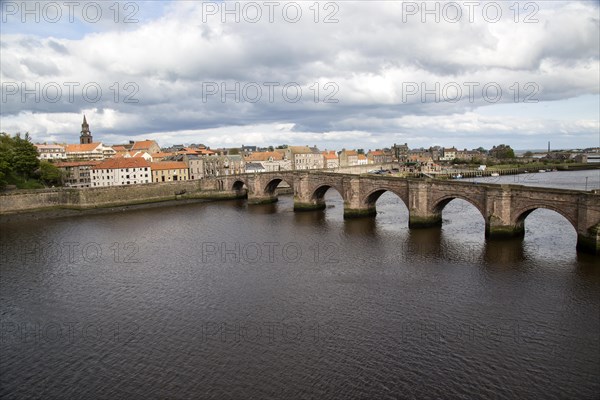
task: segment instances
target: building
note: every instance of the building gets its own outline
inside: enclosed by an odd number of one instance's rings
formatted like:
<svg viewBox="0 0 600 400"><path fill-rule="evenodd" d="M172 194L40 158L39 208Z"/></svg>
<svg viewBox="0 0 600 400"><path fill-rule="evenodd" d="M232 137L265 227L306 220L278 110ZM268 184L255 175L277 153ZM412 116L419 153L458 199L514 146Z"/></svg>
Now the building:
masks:
<svg viewBox="0 0 600 400"><path fill-rule="evenodd" d="M133 144L130 150L135 151L145 151L152 155L153 153L157 153L161 152L160 146L158 145L156 141L152 140L144 140L142 141L137 141L133 142Z"/></svg>
<svg viewBox="0 0 600 400"><path fill-rule="evenodd" d="M68 144L65 148L66 158L70 160L101 160L112 157L116 154L115 150L111 147L104 146L102 143L96 142L83 144Z"/></svg>
<svg viewBox="0 0 600 400"><path fill-rule="evenodd" d="M55 144L48 145L46 144L34 144L38 151L38 159L43 160L62 160L66 159L66 151L64 146Z"/></svg>
<svg viewBox="0 0 600 400"><path fill-rule="evenodd" d="M333 151L325 151L322 153L324 158L324 168L338 168L339 166L339 158L336 152L332 150Z"/></svg>
<svg viewBox="0 0 600 400"><path fill-rule="evenodd" d="M353 150L347 150L343 149L339 154L339 163L340 167L343 167L354 166L358 165L358 155L357 151Z"/></svg>
<svg viewBox="0 0 600 400"><path fill-rule="evenodd" d="M407 158L410 150L406 142L403 145L398 145L394 143L393 147L392 148L393 155L397 161L405 161Z"/></svg>
<svg viewBox="0 0 600 400"><path fill-rule="evenodd" d="M116 186L146 183L150 183L152 178L151 169L151 163L140 157L132 157L130 158L120 157L105 160L92 167L91 176L92 187Z"/></svg>
<svg viewBox="0 0 600 400"><path fill-rule="evenodd" d="M370 164L374 164L389 163L393 161L393 155L383 150L378 150L372 151L370 150L367 154L368 163Z"/></svg>
<svg viewBox="0 0 600 400"><path fill-rule="evenodd" d="M182 161L164 161L160 162L155 162L151 163L152 175L152 182L161 182L184 181L189 180L188 166Z"/></svg>
<svg viewBox="0 0 600 400"><path fill-rule="evenodd" d="M264 166L260 163L256 162L246 162L245 167L246 173L258 173L267 172L267 171Z"/></svg>
<svg viewBox="0 0 600 400"><path fill-rule="evenodd" d="M240 155L222 155L224 154L216 155L212 155L202 156L204 167L204 177L213 177L217 176L241 174L245 173L245 159Z"/></svg>
<svg viewBox="0 0 600 400"><path fill-rule="evenodd" d="M159 162L165 160L167 160L176 155L178 153L166 152L160 152L156 153L152 153L151 156L153 162Z"/></svg>
<svg viewBox="0 0 600 400"><path fill-rule="evenodd" d="M65 186L70 187L78 188L91 187L91 169L101 162L99 161L71 161L69 162L58 162L54 165L63 172L63 182Z"/></svg>
<svg viewBox="0 0 600 400"><path fill-rule="evenodd" d="M80 133L80 144L84 145L85 144L89 144L93 143L93 138L89 129L89 124L87 123L85 114L83 118L82 129Z"/></svg>
<svg viewBox="0 0 600 400"><path fill-rule="evenodd" d="M369 163L368 160L367 156L364 154L358 154L357 157L357 165L366 165Z"/></svg>
<svg viewBox="0 0 600 400"><path fill-rule="evenodd" d="M223 167L224 175L233 175L245 173L245 163L244 158L240 155L227 155L223 156L220 156L224 158Z"/></svg>
<svg viewBox="0 0 600 400"><path fill-rule="evenodd" d="M117 155L113 156L116 157L122 157L127 158L140 157L145 159L145 160L150 162L153 161L153 157L146 151L130 151Z"/></svg>
<svg viewBox="0 0 600 400"><path fill-rule="evenodd" d="M444 148L443 151L443 155L438 159L441 161L451 161L458 157L457 156L458 150L454 147L450 148Z"/></svg>
<svg viewBox="0 0 600 400"><path fill-rule="evenodd" d="M116 156L123 155L129 152L131 146L129 146L129 148L124 145L113 145L112 148L115 152L115 154Z"/></svg>
<svg viewBox="0 0 600 400"><path fill-rule="evenodd" d="M202 179L204 176L204 161L202 156L196 155L183 155L183 161L187 164L189 172L189 179L194 180Z"/></svg>
<svg viewBox="0 0 600 400"><path fill-rule="evenodd" d="M266 172L271 172L287 170L291 170L292 168L291 160L287 159L287 153L282 151L267 151L263 152L254 152L245 156L244 159L246 163L258 163L262 165Z"/></svg>
<svg viewBox="0 0 600 400"><path fill-rule="evenodd" d="M289 146L284 149L277 149L276 151L284 153L287 158L291 161L291 166L293 170L320 169L324 168L324 159L322 154L316 146L311 147L307 146Z"/></svg>

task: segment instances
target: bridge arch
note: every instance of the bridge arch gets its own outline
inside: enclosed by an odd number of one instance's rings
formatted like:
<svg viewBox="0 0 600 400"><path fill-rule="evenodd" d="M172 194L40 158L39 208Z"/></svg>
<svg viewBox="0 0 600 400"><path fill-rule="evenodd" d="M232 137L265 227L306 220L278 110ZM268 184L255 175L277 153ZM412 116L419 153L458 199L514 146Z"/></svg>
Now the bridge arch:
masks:
<svg viewBox="0 0 600 400"><path fill-rule="evenodd" d="M275 195L275 192L278 186L281 182L287 183L292 189L293 187L293 180L290 179L282 176L278 176L271 178L266 184L263 189L266 195Z"/></svg>
<svg viewBox="0 0 600 400"><path fill-rule="evenodd" d="M337 191L344 201L346 201L344 194L344 191L337 187L336 185L332 184L323 184L316 187L316 188L312 190L311 200L314 200L318 202L324 202L324 198L325 194L328 190L332 188L336 191Z"/></svg>
<svg viewBox="0 0 600 400"><path fill-rule="evenodd" d="M388 192L392 193L398 197L409 210L408 200L404 195L393 189L386 187L380 187L382 188L377 188L368 193L361 199L361 203L366 206L370 208L370 207L374 207L377 201L384 193Z"/></svg>
<svg viewBox="0 0 600 400"><path fill-rule="evenodd" d="M524 228L525 220L532 212L538 209L545 209L553 211L565 218L569 222L576 232L578 229L576 220L574 220L572 216L566 213L558 207L546 204L537 204L535 205L531 205L516 211L513 213L514 219L513 223L517 226Z"/></svg>
<svg viewBox="0 0 600 400"><path fill-rule="evenodd" d="M249 188L245 181L244 181L240 179L235 179L231 187L231 190L239 194L246 194L249 190Z"/></svg>
<svg viewBox="0 0 600 400"><path fill-rule="evenodd" d="M474 206L478 210L485 221L487 221L487 218L485 210L485 205L481 204L477 201L464 195L456 194L451 195L444 196L435 200L432 205L432 210L434 214L441 215L444 208L453 200L458 199L463 200Z"/></svg>

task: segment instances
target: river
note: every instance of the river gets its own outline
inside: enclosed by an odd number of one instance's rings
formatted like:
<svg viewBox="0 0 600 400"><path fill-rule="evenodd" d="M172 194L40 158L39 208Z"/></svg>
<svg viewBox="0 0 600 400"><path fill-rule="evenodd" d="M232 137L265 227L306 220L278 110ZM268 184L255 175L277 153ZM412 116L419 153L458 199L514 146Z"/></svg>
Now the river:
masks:
<svg viewBox="0 0 600 400"><path fill-rule="evenodd" d="M245 201L182 204L104 214L7 222L1 227L0 306L0 397L13 399L120 398L298 399L303 398L591 399L600 396L600 266L596 257L575 252L576 232L566 219L552 211L539 209L527 216L524 240L484 241L484 219L472 204L454 199L443 211L443 227L409 231L407 207L394 194L386 193L377 202L378 215L374 219L344 220L342 198L332 189L326 194L327 210L294 214L292 197L283 196L273 205L248 206ZM600 187L599 171L576 171L476 179L488 181L582 189L587 175L588 190Z"/></svg>

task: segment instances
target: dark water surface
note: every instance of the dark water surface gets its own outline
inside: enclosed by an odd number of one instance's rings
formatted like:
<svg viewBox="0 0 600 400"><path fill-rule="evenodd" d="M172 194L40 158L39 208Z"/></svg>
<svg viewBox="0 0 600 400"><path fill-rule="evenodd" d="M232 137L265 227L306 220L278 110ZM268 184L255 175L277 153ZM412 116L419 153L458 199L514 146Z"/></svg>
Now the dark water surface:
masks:
<svg viewBox="0 0 600 400"><path fill-rule="evenodd" d="M284 196L275 205L249 206L243 201L189 204L109 214L6 223L1 226L0 309L1 313L0 370L0 398L104 398L108 399L181 398L247 399L254 398L405 398L592 399L600 396L600 264L596 257L575 253L576 232L566 219L551 210L536 210L527 217L525 240L485 242L483 216L469 203L454 199L443 212L443 228L409 230L407 206L388 192L377 201L378 215L375 219L343 220L342 198L332 189L326 195L329 208L321 212L293 213L292 197ZM594 170L581 172L536 174L547 185L579 184L598 176Z"/></svg>

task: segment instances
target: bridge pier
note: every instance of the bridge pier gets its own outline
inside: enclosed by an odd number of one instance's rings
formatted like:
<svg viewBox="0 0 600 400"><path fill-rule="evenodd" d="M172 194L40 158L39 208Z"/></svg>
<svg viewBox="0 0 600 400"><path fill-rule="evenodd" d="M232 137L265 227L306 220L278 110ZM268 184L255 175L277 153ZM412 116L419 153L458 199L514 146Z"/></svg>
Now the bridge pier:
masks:
<svg viewBox="0 0 600 400"><path fill-rule="evenodd" d="M277 195L273 194L269 194L257 195L249 193L248 196L247 203L251 205L269 204L274 203L278 201L278 199Z"/></svg>
<svg viewBox="0 0 600 400"><path fill-rule="evenodd" d="M520 238L524 237L525 231L524 224L523 222L519 222L515 224L507 224L501 220L497 217L492 215L486 222L485 227L485 237L488 239L495 239Z"/></svg>
<svg viewBox="0 0 600 400"><path fill-rule="evenodd" d="M294 211L309 211L322 210L326 208L326 204L323 198L319 198L311 199L309 200L303 199L298 196L294 196Z"/></svg>
<svg viewBox="0 0 600 400"><path fill-rule="evenodd" d="M426 228L440 226L442 225L442 215L441 211L431 207L430 200L431 195L430 190L431 190L429 182L419 181L409 181L409 189L410 189L408 201L409 215L409 228Z"/></svg>
<svg viewBox="0 0 600 400"><path fill-rule="evenodd" d="M360 218L371 217L375 217L377 213L375 205L368 205L361 207L352 207L345 203L344 208L344 219Z"/></svg>
<svg viewBox="0 0 600 400"><path fill-rule="evenodd" d="M586 232L582 233L578 232L577 244L576 247L578 251L591 254L600 255L600 224L598 224L591 228Z"/></svg>
<svg viewBox="0 0 600 400"><path fill-rule="evenodd" d="M412 209L414 210L409 210L409 229L427 228L441 226L442 224L442 218L441 213L434 212L434 213L421 212L418 210Z"/></svg>

